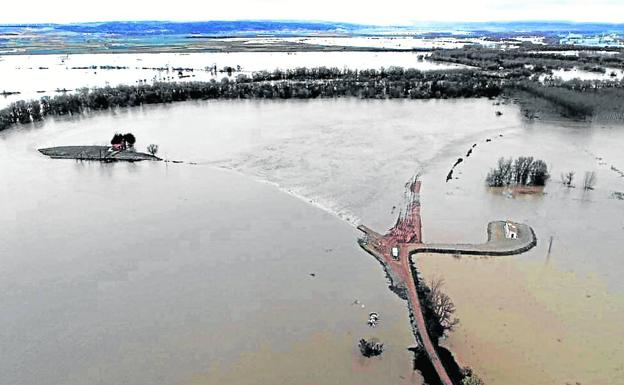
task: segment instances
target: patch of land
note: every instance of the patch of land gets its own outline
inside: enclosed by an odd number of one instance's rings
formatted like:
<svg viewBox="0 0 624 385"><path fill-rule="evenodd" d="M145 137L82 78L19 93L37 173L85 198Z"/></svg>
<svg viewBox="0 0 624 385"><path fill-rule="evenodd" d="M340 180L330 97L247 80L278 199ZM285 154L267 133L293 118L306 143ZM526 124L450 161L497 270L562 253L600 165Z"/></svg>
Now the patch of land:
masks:
<svg viewBox="0 0 624 385"><path fill-rule="evenodd" d="M517 231L517 238L512 239L505 236L505 221L493 221L488 224L487 232L488 236L487 242L480 244L448 244L426 243L410 245L405 248L410 255L418 253L440 253L444 254L496 256L519 254L533 248L537 243L537 239L531 227L525 224L516 223Z"/></svg>
<svg viewBox="0 0 624 385"><path fill-rule="evenodd" d="M120 150L113 150L108 146L61 146L59 147L44 148L37 150L41 153L55 159L97 160L106 162L121 161L131 161L129 162L148 160L157 161L162 160L154 155L134 151L130 149Z"/></svg>

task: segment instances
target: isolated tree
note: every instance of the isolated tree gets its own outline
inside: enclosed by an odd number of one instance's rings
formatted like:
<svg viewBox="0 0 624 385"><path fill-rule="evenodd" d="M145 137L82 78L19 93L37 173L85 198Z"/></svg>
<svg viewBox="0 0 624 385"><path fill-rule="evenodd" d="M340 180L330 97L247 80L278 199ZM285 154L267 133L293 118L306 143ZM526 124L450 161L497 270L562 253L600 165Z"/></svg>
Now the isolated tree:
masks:
<svg viewBox="0 0 624 385"><path fill-rule="evenodd" d="M454 304L448 295L442 292L442 288L444 284L444 279L440 278L430 280L429 290L427 296L432 308L434 314L438 320L444 331L451 331L459 323L459 319L454 317L454 313L456 309Z"/></svg>
<svg viewBox="0 0 624 385"><path fill-rule="evenodd" d="M159 146L156 144L150 144L147 146L147 150L151 155L155 156L155 155L158 151Z"/></svg>
<svg viewBox="0 0 624 385"><path fill-rule="evenodd" d="M593 190L596 183L596 173L593 171L589 172L586 172L585 175L584 179L583 186L585 190Z"/></svg>
<svg viewBox="0 0 624 385"><path fill-rule="evenodd" d="M123 138L130 147L133 147L136 142L136 140L135 136L131 133L127 133L123 135Z"/></svg>
<svg viewBox="0 0 624 385"><path fill-rule="evenodd" d="M124 135L117 133L116 132L110 142L112 144L110 145L120 144L122 143L124 139Z"/></svg>
<svg viewBox="0 0 624 385"><path fill-rule="evenodd" d="M569 187L573 187L572 182L573 184L573 179L575 174L574 171L569 171L569 172L561 174L561 181L564 186Z"/></svg>

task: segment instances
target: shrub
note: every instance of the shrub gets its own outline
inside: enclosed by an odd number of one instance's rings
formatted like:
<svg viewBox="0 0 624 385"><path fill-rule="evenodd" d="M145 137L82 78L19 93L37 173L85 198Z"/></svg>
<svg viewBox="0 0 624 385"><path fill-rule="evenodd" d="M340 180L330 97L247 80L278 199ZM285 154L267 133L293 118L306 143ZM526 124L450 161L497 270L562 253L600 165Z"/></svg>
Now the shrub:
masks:
<svg viewBox="0 0 624 385"><path fill-rule="evenodd" d="M371 338L370 340L362 339L359 342L359 347L362 355L366 357L377 356L383 353L383 344L379 342L376 338Z"/></svg>
<svg viewBox="0 0 624 385"><path fill-rule="evenodd" d="M151 144L147 146L147 150L151 155L155 156L155 155L158 151L159 146L156 144Z"/></svg>

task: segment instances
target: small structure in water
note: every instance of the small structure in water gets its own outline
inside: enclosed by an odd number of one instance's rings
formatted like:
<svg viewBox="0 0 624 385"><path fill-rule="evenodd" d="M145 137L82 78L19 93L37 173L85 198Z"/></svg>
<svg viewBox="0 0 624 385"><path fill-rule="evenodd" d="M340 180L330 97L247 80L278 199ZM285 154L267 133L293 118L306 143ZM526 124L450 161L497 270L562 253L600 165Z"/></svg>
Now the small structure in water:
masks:
<svg viewBox="0 0 624 385"><path fill-rule="evenodd" d="M518 237L518 230L517 226L513 223L509 221L506 221L504 228L505 233L505 237L508 239L517 239Z"/></svg>
<svg viewBox="0 0 624 385"><path fill-rule="evenodd" d="M379 314L375 312L371 312L369 315L369 319L367 322L367 324L371 327L376 327L379 321Z"/></svg>

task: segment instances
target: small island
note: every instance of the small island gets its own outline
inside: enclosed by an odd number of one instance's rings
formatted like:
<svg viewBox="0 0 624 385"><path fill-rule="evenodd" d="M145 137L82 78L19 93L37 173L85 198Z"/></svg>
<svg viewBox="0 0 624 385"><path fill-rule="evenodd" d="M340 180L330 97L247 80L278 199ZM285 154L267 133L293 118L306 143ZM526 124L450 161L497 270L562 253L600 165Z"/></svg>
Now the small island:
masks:
<svg viewBox="0 0 624 385"><path fill-rule="evenodd" d="M104 162L125 161L133 162L147 160L158 161L163 160L155 155L158 149L158 145L150 144L147 148L150 153L137 152L134 147L135 139L133 134L129 133L127 134L115 134L111 142L111 146L96 145L86 146L63 146L37 149L41 153L55 159L95 160Z"/></svg>

